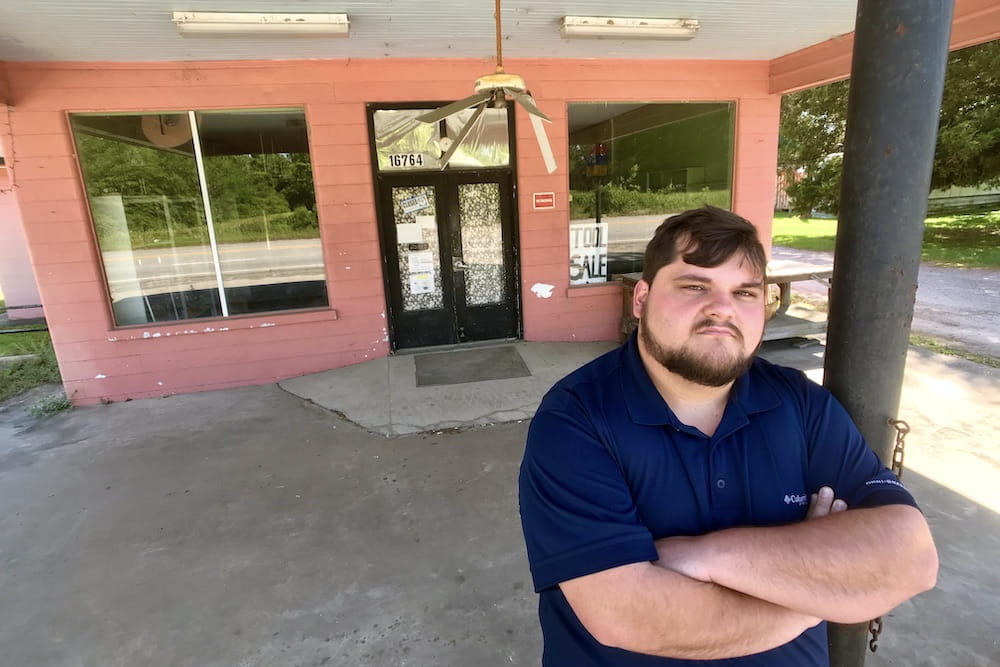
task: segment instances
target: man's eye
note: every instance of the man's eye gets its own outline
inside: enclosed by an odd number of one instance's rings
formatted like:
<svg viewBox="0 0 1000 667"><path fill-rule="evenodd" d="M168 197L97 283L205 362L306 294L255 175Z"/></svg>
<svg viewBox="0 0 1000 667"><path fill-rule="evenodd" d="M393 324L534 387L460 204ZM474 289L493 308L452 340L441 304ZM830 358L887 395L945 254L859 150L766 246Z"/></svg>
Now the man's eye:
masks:
<svg viewBox="0 0 1000 667"><path fill-rule="evenodd" d="M692 284L688 285L685 285L684 288L690 290L701 291L705 289L704 285L698 284Z"/></svg>
<svg viewBox="0 0 1000 667"><path fill-rule="evenodd" d="M758 293L754 291L743 290L735 292L737 296L749 298L757 298Z"/></svg>

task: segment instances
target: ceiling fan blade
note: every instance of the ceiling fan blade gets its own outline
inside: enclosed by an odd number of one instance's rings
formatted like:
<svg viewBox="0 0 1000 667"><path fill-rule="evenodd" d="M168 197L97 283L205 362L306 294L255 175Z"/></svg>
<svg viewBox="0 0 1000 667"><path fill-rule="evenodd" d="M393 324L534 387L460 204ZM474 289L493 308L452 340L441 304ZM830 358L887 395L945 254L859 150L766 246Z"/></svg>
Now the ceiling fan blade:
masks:
<svg viewBox="0 0 1000 667"><path fill-rule="evenodd" d="M446 167L451 158L468 135L473 127L485 110L485 104L480 104L473 113L468 122L464 125L459 134L447 151L441 158L442 162L441 167L442 171Z"/></svg>
<svg viewBox="0 0 1000 667"><path fill-rule="evenodd" d="M554 172L556 168L556 162L543 125L541 118L531 113L529 117L548 173L550 174Z"/></svg>
<svg viewBox="0 0 1000 667"><path fill-rule="evenodd" d="M538 108L533 99L529 94L510 90L506 90L511 96L527 110L529 114L542 118L546 121L551 122L551 119Z"/></svg>
<svg viewBox="0 0 1000 667"><path fill-rule="evenodd" d="M480 103L492 96L492 91L484 91L434 110L417 117L417 120L426 123L433 123L441 120L453 114Z"/></svg>

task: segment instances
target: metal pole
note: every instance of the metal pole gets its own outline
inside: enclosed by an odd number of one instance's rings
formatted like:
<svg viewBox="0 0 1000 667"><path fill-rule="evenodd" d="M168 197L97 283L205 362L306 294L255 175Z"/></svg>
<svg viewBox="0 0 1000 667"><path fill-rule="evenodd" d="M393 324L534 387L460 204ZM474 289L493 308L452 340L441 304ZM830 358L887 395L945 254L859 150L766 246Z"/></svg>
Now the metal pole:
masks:
<svg viewBox="0 0 1000 667"><path fill-rule="evenodd" d="M597 185L595 193L595 223L600 224L602 220L602 196L603 186L601 182L601 178L597 176Z"/></svg>
<svg viewBox="0 0 1000 667"><path fill-rule="evenodd" d="M848 109L840 211L831 294L824 383L846 408L873 450L888 464L894 439L888 420L897 416L914 302L953 9L953 0L859 0L857 14ZM862 667L865 659L865 625L830 625L831 667Z"/></svg>

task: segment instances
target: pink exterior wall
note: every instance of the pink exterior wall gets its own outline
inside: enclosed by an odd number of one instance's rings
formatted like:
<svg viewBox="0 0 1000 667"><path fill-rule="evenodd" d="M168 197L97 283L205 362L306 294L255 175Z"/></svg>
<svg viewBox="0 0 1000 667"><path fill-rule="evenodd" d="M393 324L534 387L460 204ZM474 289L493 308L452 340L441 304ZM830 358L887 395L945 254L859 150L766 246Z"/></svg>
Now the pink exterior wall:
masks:
<svg viewBox="0 0 1000 667"><path fill-rule="evenodd" d="M162 395L268 382L388 355L385 304L364 103L456 99L470 93L473 79L494 69L491 61L351 61L134 64L7 63L11 128L16 141L15 162L24 227L67 392L76 403ZM69 111L125 111L247 108L302 105L309 125L320 224L332 309L115 329L113 325L66 116ZM614 340L621 308L618 284L568 288L568 194L566 104L575 101L634 101L733 100L737 102L734 209L757 224L769 239L775 182L779 97L769 93L769 63L668 61L656 62L539 61L507 61L507 70L524 76L542 109L554 119L548 131L559 167L553 175L546 174L528 120L520 110L517 119L518 178L524 335L527 340ZM531 192L556 192L556 210L532 211ZM529 289L538 282L556 286L550 299L537 298Z"/></svg>
<svg viewBox="0 0 1000 667"><path fill-rule="evenodd" d="M11 320L42 317L43 311L39 308L23 308L41 303L27 248L17 198L16 181L10 163L12 153L7 106L0 107L0 155L6 156L7 166L0 166L0 285L8 311L7 315Z"/></svg>

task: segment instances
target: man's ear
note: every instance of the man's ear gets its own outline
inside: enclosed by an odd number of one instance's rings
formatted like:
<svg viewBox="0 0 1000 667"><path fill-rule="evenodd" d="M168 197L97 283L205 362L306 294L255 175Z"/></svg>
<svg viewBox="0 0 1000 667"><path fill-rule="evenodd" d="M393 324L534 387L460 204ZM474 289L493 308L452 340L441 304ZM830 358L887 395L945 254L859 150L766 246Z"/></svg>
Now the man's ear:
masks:
<svg viewBox="0 0 1000 667"><path fill-rule="evenodd" d="M635 318L640 318L644 309L644 305L649 293L649 284L644 280L640 279L634 286L632 304L632 313Z"/></svg>

